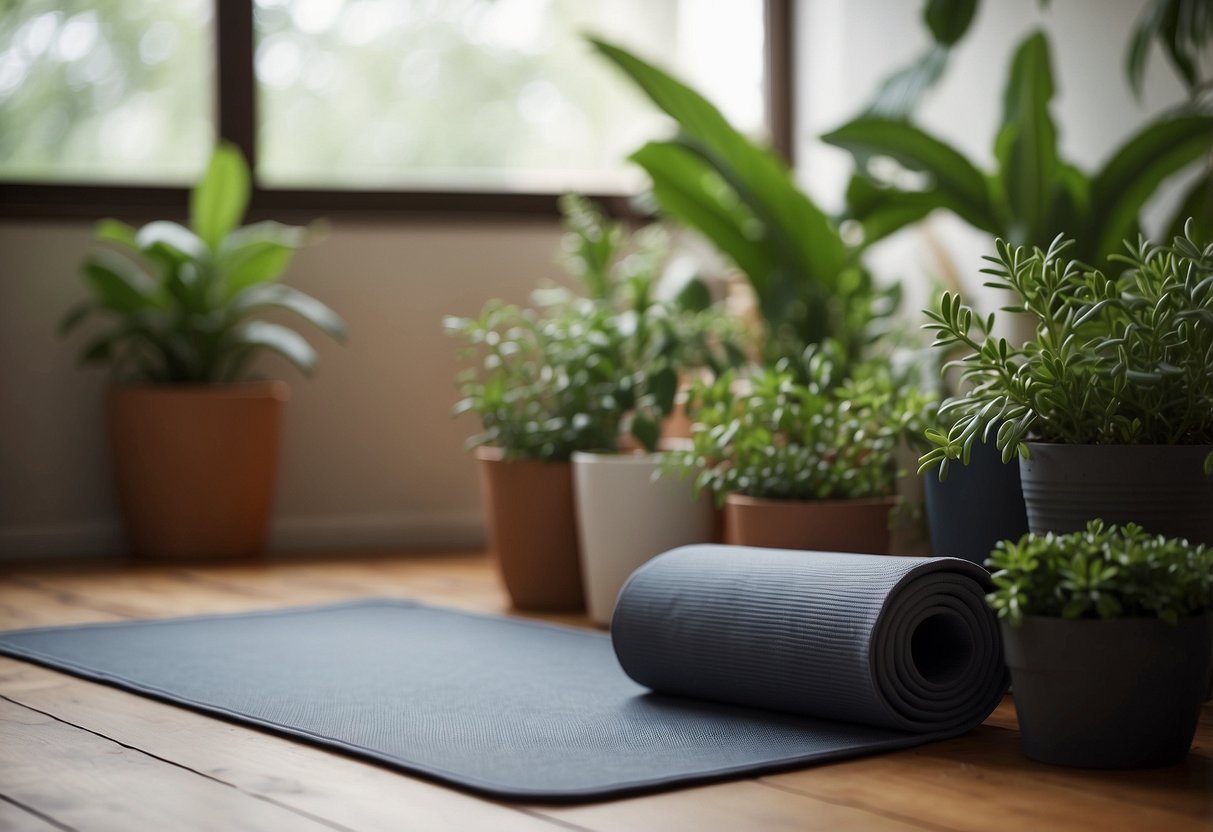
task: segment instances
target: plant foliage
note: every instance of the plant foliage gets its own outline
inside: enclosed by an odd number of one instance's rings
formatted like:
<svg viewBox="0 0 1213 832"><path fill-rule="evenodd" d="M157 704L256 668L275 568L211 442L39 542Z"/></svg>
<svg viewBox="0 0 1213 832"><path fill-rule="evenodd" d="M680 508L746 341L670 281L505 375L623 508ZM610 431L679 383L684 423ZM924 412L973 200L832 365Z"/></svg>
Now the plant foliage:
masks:
<svg viewBox="0 0 1213 832"><path fill-rule="evenodd" d="M875 324L893 312L899 299L898 287L879 291L841 237L834 222L796 186L788 168L773 152L754 143L732 126L716 107L694 90L626 50L595 39L594 47L634 82L661 109L677 123L678 131L671 139L647 143L630 157L649 174L654 199L665 214L705 236L747 276L758 297L760 310L767 324L771 356L797 355L807 346L831 340L841 345L848 360L857 360L874 336Z"/></svg>
<svg viewBox="0 0 1213 832"><path fill-rule="evenodd" d="M81 362L110 364L116 377L158 384L229 383L246 377L250 360L263 349L278 353L306 374L313 372L318 357L308 341L288 326L259 319L268 311L284 311L304 320L333 337L343 341L347 331L343 320L321 302L293 288L276 282L305 238L305 230L268 221L238 228L246 210L250 191L249 171L240 151L230 144L219 145L190 200L191 227L160 220L137 229L111 218L98 224L95 237L110 247L89 254L81 268L92 297L70 309L59 328L66 335L91 316L104 317L109 327L84 345Z"/></svg>
<svg viewBox="0 0 1213 832"><path fill-rule="evenodd" d="M666 469L692 479L695 492L711 491L719 504L729 492L764 498L806 500L849 499L892 496L898 475L893 456L900 437L921 413L927 401L915 390L899 386L886 366L875 363L860 364L848 378L841 378L838 363L829 346L807 352L804 371L794 372L787 360L744 380L729 372L710 384L700 384L692 391L688 411L694 423L691 448L669 454Z"/></svg>
<svg viewBox="0 0 1213 832"><path fill-rule="evenodd" d="M1105 526L1101 520L1092 520L1084 531L1067 534L1026 535L1018 541L1001 541L986 562L993 571L994 590L986 599L1000 617L1017 628L1025 615L1079 619L1158 618L1172 625L1185 617L1213 611L1213 550L1203 545L1193 546L1184 540L1148 535L1138 525Z"/></svg>
<svg viewBox="0 0 1213 832"><path fill-rule="evenodd" d="M848 215L862 227L865 247L937 209L946 209L974 227L1018 245L1047 246L1059 233L1074 235L1076 257L1100 266L1119 249L1121 240L1138 236L1140 211L1165 180L1208 155L1213 146L1213 115L1191 108L1170 111L1148 123L1113 152L1100 170L1089 174L1060 156L1057 130L1050 108L1056 92L1047 38L1041 31L1028 36L1016 50L1004 94L1002 123L994 141L995 171L987 173L946 142L905 120L866 113L822 137L825 141L852 153L861 169L848 188ZM904 168L927 177L927 186L909 190L887 181L870 161L878 157L891 159ZM1196 213L1192 205L1207 205L1211 186L1208 177L1202 177L1184 197L1172 229ZM1201 234L1213 234L1213 226L1199 226Z"/></svg>
<svg viewBox="0 0 1213 832"><path fill-rule="evenodd" d="M926 431L935 447L921 458L922 471L941 463L941 479L950 460L968 461L972 442L994 430L1004 462L1027 453L1026 440L1075 444L1213 444L1213 244L1198 241L1189 223L1188 232L1164 247L1142 240L1114 259L1127 267L1114 279L1066 257L1070 244L1057 239L1047 250L1014 247L998 240L988 285L1011 292L1015 302L1003 311L1026 314L1035 324L1035 336L1018 348L992 334L996 315L983 319L951 292L943 295L936 309L927 311L937 348L961 350L961 357L949 364L960 368L967 394L943 402L939 415L952 428Z"/></svg>

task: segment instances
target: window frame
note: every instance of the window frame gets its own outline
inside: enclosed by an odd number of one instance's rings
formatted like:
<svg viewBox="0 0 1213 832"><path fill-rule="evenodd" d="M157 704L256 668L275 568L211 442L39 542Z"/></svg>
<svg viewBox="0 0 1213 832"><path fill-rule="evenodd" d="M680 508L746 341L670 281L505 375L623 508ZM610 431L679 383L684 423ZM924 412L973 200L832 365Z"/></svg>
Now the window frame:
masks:
<svg viewBox="0 0 1213 832"><path fill-rule="evenodd" d="M559 194L476 191L320 189L260 186L256 177L256 121L255 34L253 0L215 0L214 52L216 71L216 135L241 147L254 173L249 218L255 220L271 217L305 223L323 217L331 218L437 220L467 219L478 221L533 219L546 220L559 216ZM0 220L76 220L112 216L135 220L186 216L189 188L180 186L23 182L0 180ZM773 149L789 164L794 163L794 0L763 0L767 111ZM617 194L588 194L614 216L638 217L631 198Z"/></svg>

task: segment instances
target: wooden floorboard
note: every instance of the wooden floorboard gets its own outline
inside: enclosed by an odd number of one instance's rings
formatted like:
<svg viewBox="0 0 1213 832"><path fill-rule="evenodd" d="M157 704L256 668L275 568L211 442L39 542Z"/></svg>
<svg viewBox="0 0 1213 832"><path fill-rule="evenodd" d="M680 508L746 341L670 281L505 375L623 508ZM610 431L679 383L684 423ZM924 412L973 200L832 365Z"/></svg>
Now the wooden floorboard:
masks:
<svg viewBox="0 0 1213 832"><path fill-rule="evenodd" d="M283 737L233 724L15 660L0 659L0 829L201 829L312 830L482 829L693 830L1019 830L1213 829L1213 711L1206 707L1193 753L1181 767L1151 772L1085 772L1033 764L1020 753L1013 704L1006 700L980 730L968 736L907 751L763 777L615 801L564 807L513 805L487 800ZM456 554L224 564L39 566L0 569L0 629L324 603L371 596L414 598L476 611L512 614L485 555ZM542 619L586 626L583 616L554 615Z"/></svg>

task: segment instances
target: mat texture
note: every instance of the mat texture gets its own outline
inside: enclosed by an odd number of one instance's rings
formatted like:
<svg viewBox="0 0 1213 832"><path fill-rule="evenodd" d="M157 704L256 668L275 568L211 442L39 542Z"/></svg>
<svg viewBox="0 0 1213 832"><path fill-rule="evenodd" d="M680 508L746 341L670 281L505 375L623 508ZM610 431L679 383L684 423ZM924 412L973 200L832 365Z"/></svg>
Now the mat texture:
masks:
<svg viewBox="0 0 1213 832"><path fill-rule="evenodd" d="M901 748L962 733L982 722L1007 687L996 629L981 600L986 572L965 561L694 546L667 553L636 572L622 593L610 637L594 632L387 600L246 614L52 628L0 634L0 652L192 708L315 742L496 797L542 801L573 801L611 797Z"/></svg>

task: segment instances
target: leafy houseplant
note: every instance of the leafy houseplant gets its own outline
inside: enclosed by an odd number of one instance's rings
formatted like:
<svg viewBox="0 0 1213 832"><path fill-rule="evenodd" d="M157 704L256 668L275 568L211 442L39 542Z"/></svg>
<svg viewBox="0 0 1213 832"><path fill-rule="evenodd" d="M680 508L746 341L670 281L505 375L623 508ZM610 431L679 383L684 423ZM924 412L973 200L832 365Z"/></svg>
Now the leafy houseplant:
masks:
<svg viewBox="0 0 1213 832"><path fill-rule="evenodd" d="M280 382L250 382L249 363L260 351L275 351L308 375L315 369L316 353L304 338L287 326L259 319L267 311L282 311L299 317L337 339L345 338L345 323L323 303L276 281L306 237L304 229L268 222L238 227L247 209L250 187L248 168L235 146L219 145L190 200L191 227L161 220L137 229L112 219L99 223L96 238L111 247L88 255L82 269L92 296L69 310L60 327L65 335L90 318L104 319L109 326L86 343L81 353L82 364L110 364L115 381L106 398L117 492L132 546L139 554L169 556L241 555L257 551L263 543L272 501L282 407L288 389Z"/></svg>
<svg viewBox="0 0 1213 832"><path fill-rule="evenodd" d="M1055 90L1047 38L1042 31L1025 38L1015 53L1005 91L1002 123L994 143L997 169L989 175L947 143L902 118L865 113L824 136L823 140L853 153L863 175L853 178L848 191L848 215L862 227L864 247L938 209L948 210L972 226L1018 245L1045 246L1060 233L1077 237L1076 257L1101 267L1119 248L1122 240L1139 234L1138 214L1164 181L1207 155L1213 147L1213 117L1193 105L1163 115L1145 125L1113 152L1100 170L1088 174L1060 156L1050 106ZM1177 234L1185 218L1198 214L1205 218L1211 183L1202 176L1185 196L1169 228ZM907 189L888 182L870 162L879 157L894 160L903 167L928 178L922 189Z"/></svg>
<svg viewBox="0 0 1213 832"><path fill-rule="evenodd" d="M1006 463L1019 454L1031 530L1035 532L1079 530L1094 516L1116 523L1139 522L1152 531L1213 543L1213 456L1213 245L1197 242L1190 227L1168 247L1143 241L1115 259L1127 267L1118 278L1066 258L1068 244L1058 240L1046 250L1013 247L999 240L990 285L1011 292L1016 301L1010 309L1035 321L1035 336L1018 348L991 335L995 315L982 319L953 295L945 293L936 309L928 312L938 348L962 347L962 355L955 361L969 390L941 405L941 413L953 427L926 433L935 447L921 458L923 470L958 459L967 462L974 441L996 429L995 441Z"/></svg>
<svg viewBox="0 0 1213 832"><path fill-rule="evenodd" d="M897 386L887 367L873 363L860 364L849 378L839 378L838 365L827 347L810 353L800 374L793 372L786 361L743 381L729 374L692 392L692 413L695 423L691 449L673 453L666 467L691 478L697 491L711 491L725 508L727 542L749 545L841 551L887 552L889 511L895 503L897 472L894 460L895 447L905 430L921 413L926 401L918 392ZM810 380L805 384L796 379L802 375Z"/></svg>
<svg viewBox="0 0 1213 832"><path fill-rule="evenodd" d="M1172 765L1181 761L1190 748L1201 704L1213 677L1213 549L1147 533L1134 524L1117 527L1093 519L1083 530L1064 535L1025 535L1021 540L1001 542L990 557L995 589L987 598L1000 617L1026 755L1050 763L1097 768L1130 768Z"/></svg>
<svg viewBox="0 0 1213 832"><path fill-rule="evenodd" d="M843 358L850 362L859 360L899 301L899 288L879 289L845 243L833 221L795 185L791 172L770 150L759 146L735 129L716 107L694 90L622 48L593 39L596 50L628 76L660 108L679 125L674 138L647 143L630 157L650 175L653 197L663 213L705 236L746 275L756 294L767 326L767 359L799 355L805 347L831 340L841 345Z"/></svg>
<svg viewBox="0 0 1213 832"><path fill-rule="evenodd" d="M621 226L609 223L589 202L571 196L563 201L567 231L563 247L570 272L583 283L589 297L576 297L560 289L538 292L544 306L533 311L491 302L477 319L447 318L446 330L468 342L462 356L475 362L460 378L464 397L455 410L477 414L484 429L469 441L479 452L493 541L510 594L517 606L533 608L578 607L582 602L581 575L571 459L582 450L614 454L631 441L651 452L657 448L663 420L674 407L680 371L715 362L727 362L736 349L715 312L656 301L653 290L665 253L658 235L649 233L632 242ZM580 467L613 459L634 476L652 457L607 457L598 453ZM613 604L614 593L608 604L591 604L593 614L602 620L604 607ZM691 504L692 525L706 514ZM667 532L686 526L667 516Z"/></svg>

